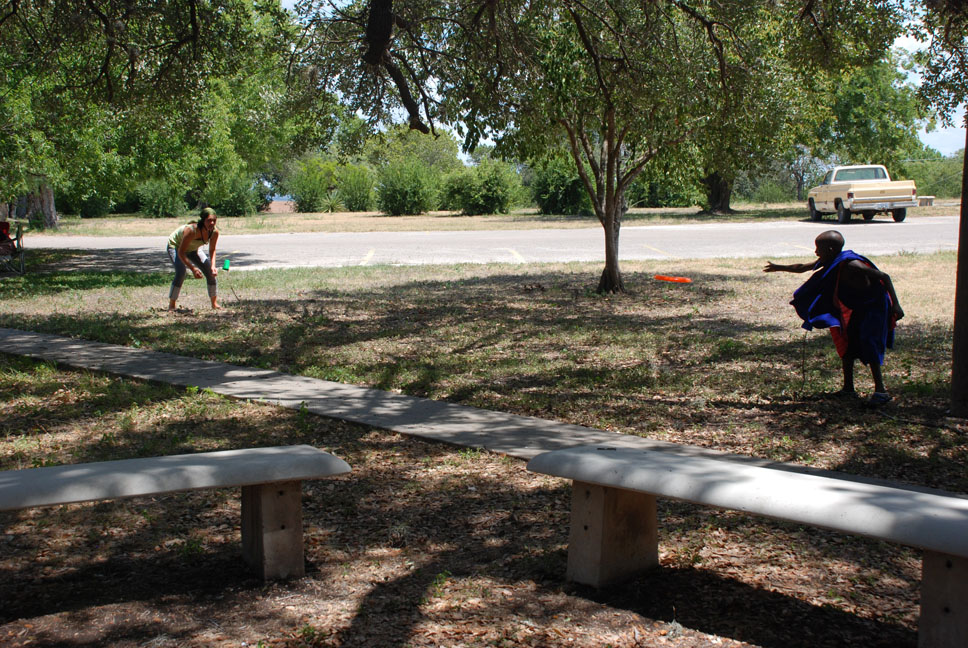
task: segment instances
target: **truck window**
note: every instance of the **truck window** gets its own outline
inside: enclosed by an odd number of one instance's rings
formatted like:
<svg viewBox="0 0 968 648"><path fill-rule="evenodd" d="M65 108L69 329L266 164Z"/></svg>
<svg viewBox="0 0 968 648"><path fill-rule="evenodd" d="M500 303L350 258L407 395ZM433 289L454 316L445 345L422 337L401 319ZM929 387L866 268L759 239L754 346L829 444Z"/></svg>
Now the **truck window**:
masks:
<svg viewBox="0 0 968 648"><path fill-rule="evenodd" d="M886 179L886 175L883 168L878 167L863 167L865 168L847 169L841 170L836 177L838 182L881 180Z"/></svg>
<svg viewBox="0 0 968 648"><path fill-rule="evenodd" d="M832 170L827 172L825 176L822 184L827 185L831 184L831 183L833 176L834 171Z"/></svg>

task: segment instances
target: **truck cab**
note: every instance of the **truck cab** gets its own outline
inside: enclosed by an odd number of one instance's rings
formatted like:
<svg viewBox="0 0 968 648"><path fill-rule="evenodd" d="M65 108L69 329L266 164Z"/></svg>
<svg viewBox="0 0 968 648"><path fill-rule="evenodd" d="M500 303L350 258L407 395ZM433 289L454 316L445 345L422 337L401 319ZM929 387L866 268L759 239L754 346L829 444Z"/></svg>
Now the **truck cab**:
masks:
<svg viewBox="0 0 968 648"><path fill-rule="evenodd" d="M884 165L851 165L835 167L827 172L821 185L811 189L808 194L808 208L812 220L819 221L826 214L836 214L840 223L848 223L853 212L860 212L865 220L872 220L877 213L886 212L891 214L896 223L905 220L907 207L918 206L917 190L914 181L892 181Z"/></svg>

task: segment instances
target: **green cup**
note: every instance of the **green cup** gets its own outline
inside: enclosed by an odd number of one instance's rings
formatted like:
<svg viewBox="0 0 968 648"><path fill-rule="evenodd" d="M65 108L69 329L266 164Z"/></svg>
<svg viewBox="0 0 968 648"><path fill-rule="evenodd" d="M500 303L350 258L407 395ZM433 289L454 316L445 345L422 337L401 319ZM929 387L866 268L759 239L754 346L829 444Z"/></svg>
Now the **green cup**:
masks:
<svg viewBox="0 0 968 648"><path fill-rule="evenodd" d="M226 272L230 270L230 259L226 258L223 264L223 268Z"/></svg>

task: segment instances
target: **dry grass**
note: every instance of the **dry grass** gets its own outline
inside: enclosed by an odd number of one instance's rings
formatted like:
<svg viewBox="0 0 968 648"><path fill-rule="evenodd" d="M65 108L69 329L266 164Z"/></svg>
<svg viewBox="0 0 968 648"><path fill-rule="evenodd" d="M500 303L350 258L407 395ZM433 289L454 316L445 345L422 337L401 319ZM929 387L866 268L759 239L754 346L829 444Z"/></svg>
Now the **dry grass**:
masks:
<svg viewBox="0 0 968 648"><path fill-rule="evenodd" d="M603 593L563 585L568 493L565 482L526 473L521 462L418 442L400 436L255 404L51 367L0 356L0 460L2 468L281 443L312 443L345 458L354 468L352 475L310 486L306 515L311 575L294 583L265 586L248 578L238 566L236 494L217 492L3 514L0 644L62 645L78 633L88 643L119 646L254 645L259 641L290 646L607 646L913 646L920 572L917 555L901 547L681 504L664 502L661 573ZM892 275L907 313L885 372L897 402L879 412L818 397L837 387L836 359L824 334L802 335L787 300L803 276L763 274L761 261L732 260L625 263L631 295L604 299L590 291L598 267L588 265L367 268L255 272L229 278L225 312L185 310L172 317L161 310L169 275L64 272L0 281L1 325L48 331L305 374L749 454L967 492L965 427L943 417L950 367L954 254L885 256L874 260ZM651 281L657 272L693 277L686 287ZM190 283L184 302L201 308L204 288Z"/></svg>

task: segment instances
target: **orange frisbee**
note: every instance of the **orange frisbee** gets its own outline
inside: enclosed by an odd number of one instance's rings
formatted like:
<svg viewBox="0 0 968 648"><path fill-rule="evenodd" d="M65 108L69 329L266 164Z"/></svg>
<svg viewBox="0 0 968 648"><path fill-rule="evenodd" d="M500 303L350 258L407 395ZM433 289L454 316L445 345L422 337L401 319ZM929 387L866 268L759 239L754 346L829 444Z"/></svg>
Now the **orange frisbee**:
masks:
<svg viewBox="0 0 968 648"><path fill-rule="evenodd" d="M674 276L659 275L655 275L654 278L655 280L662 281L678 283L691 283L692 281L690 278Z"/></svg>

